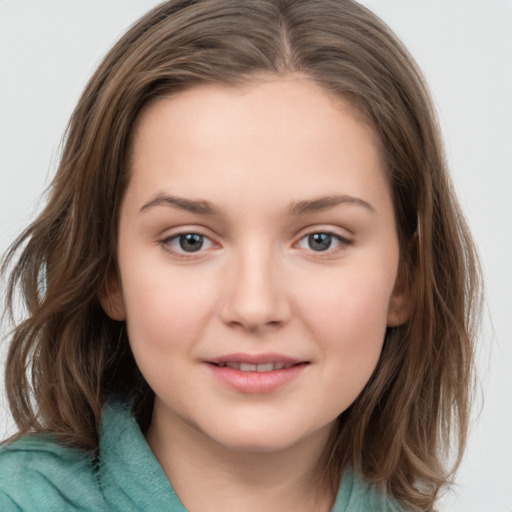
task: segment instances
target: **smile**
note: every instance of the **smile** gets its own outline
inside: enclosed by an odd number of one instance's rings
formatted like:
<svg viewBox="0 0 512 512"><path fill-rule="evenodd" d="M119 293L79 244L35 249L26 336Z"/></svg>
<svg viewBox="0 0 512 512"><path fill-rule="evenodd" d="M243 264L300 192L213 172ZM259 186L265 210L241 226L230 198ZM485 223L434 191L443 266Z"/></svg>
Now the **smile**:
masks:
<svg viewBox="0 0 512 512"><path fill-rule="evenodd" d="M277 354L261 354L257 355L241 354L232 354L221 357L204 361L217 381L230 389L240 393L269 393L284 387L300 377L310 365L309 361L300 360Z"/></svg>
<svg viewBox="0 0 512 512"><path fill-rule="evenodd" d="M271 362L256 364L251 363L231 362L222 362L217 364L217 366L221 367L226 367L234 369L243 372L267 372L284 369L290 368L296 364L294 363L287 363L281 361L277 362Z"/></svg>

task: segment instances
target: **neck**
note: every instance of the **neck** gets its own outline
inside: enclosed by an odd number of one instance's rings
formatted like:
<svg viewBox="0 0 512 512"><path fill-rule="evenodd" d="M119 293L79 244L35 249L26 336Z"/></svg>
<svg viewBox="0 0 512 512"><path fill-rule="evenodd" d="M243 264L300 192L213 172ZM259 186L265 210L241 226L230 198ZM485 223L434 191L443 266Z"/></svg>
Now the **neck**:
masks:
<svg viewBox="0 0 512 512"><path fill-rule="evenodd" d="M246 512L293 510L297 512L327 512L331 509L334 499L331 491L322 480L323 452L329 433L327 428L323 436L316 435L302 440L296 445L272 452L236 451L214 442L196 429L177 418L164 418L155 414L146 436L149 444L185 507L191 512L207 510L212 512L238 510Z"/></svg>

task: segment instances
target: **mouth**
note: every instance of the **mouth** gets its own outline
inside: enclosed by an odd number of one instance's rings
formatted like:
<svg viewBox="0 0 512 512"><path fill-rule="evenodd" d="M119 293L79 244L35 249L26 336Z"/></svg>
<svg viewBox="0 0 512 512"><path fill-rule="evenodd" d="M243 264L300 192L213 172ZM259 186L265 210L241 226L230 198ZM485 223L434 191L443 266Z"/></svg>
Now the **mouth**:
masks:
<svg viewBox="0 0 512 512"><path fill-rule="evenodd" d="M240 353L233 353L204 361L220 368L231 368L243 372L267 372L291 368L298 365L309 364L309 361L295 358L275 353L250 354Z"/></svg>
<svg viewBox="0 0 512 512"><path fill-rule="evenodd" d="M243 372L257 372L261 373L265 372L269 372L277 370L287 369L300 364L306 364L304 363L286 363L282 361L271 362L255 364L253 363L233 362L210 363L221 368L225 367L234 369Z"/></svg>
<svg viewBox="0 0 512 512"><path fill-rule="evenodd" d="M232 354L205 361L215 377L222 383L230 388L243 393L266 393L276 390L300 377L311 362L274 354L249 355L245 354Z"/></svg>

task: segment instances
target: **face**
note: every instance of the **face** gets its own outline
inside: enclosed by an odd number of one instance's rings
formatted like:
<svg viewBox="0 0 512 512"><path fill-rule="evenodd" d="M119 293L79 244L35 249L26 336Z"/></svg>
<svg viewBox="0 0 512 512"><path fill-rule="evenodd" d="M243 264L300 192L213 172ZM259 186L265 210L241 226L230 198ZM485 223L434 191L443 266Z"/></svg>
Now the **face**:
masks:
<svg viewBox="0 0 512 512"><path fill-rule="evenodd" d="M325 436L338 416L355 400L372 374L380 354L387 325L397 325L404 320L404 296L396 284L399 253L393 206L375 135L343 101L335 99L309 80L293 78L266 81L240 89L202 86L152 104L142 115L135 130L131 178L121 206L118 245L119 279L101 299L110 317L126 321L131 347L140 370L155 393L154 419L173 429L191 429L208 442L234 450L271 451L289 447L305 439Z"/></svg>

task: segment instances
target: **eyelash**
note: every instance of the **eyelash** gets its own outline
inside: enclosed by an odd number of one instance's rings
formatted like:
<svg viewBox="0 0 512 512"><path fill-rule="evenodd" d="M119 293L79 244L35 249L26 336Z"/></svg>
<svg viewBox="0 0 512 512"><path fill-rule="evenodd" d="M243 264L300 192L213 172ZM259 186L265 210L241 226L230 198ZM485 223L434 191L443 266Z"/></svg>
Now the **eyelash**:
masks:
<svg viewBox="0 0 512 512"><path fill-rule="evenodd" d="M194 231L189 231L176 234L165 238L159 241L159 245L166 251L179 258L192 258L197 255L214 246L215 244L208 236ZM307 233L300 238L296 245L302 248L320 256L334 254L353 244L352 241L338 234L327 230L325 231L320 230ZM314 241L310 238L318 235L329 237L329 242L336 241L337 245L333 248L330 246L324 250L320 250L316 251L310 248L302 247L301 243L306 240L306 243ZM185 251L182 246L183 238L188 236L201 237L201 244L197 251ZM173 242L179 243L181 247L180 249L173 247ZM204 247L205 241L207 242L207 248Z"/></svg>
<svg viewBox="0 0 512 512"><path fill-rule="evenodd" d="M199 253L203 252L204 241L207 241L208 249L216 244L207 236L197 232L193 231L189 231L176 234L162 239L159 243L165 251L170 253L175 256L181 258L190 258ZM181 244L181 239L188 236L193 236L201 238L201 244L197 251L193 251L187 252L181 246L181 250L172 246L172 243L175 241Z"/></svg>
<svg viewBox="0 0 512 512"><path fill-rule="evenodd" d="M315 251L315 250L308 248L314 253L320 255L329 255L337 253L339 251L344 249L348 246L352 245L352 241L336 233L329 231L316 231L305 234L299 241L297 245L301 246L301 244L304 240L307 243L312 241L312 237L319 235L330 237L330 241L337 241L337 244L335 248L329 247L324 250Z"/></svg>

